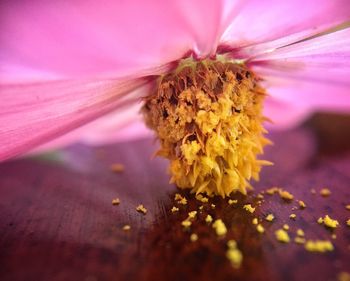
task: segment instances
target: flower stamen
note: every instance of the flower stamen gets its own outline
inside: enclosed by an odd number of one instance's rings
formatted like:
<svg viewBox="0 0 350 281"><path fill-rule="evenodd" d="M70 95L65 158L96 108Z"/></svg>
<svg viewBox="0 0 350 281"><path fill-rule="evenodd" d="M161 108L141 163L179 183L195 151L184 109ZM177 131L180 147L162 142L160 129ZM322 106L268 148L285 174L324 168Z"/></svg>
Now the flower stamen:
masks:
<svg viewBox="0 0 350 281"><path fill-rule="evenodd" d="M257 159L257 155L262 154L264 146L270 142L264 135L262 108L263 102L266 95L264 89L258 85L258 78L243 65L239 65L229 61L225 62L207 59L198 62L186 60L172 73L167 74L159 79L157 90L146 98L142 111L147 125L154 130L161 143L161 147L157 154L170 160L171 182L182 188L188 188L197 193L218 194L224 197L236 191L244 193L252 187L248 182L251 178L258 180L261 166L270 164L270 162Z"/></svg>

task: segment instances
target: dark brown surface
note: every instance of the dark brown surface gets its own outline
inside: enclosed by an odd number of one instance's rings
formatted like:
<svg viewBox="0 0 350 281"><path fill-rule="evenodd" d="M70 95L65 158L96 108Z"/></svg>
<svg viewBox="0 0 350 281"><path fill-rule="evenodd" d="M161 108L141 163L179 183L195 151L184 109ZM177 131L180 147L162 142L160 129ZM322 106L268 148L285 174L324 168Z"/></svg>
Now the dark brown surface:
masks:
<svg viewBox="0 0 350 281"><path fill-rule="evenodd" d="M174 203L175 187L167 184L166 161L159 159L149 160L155 147L149 139L98 148L75 145L59 153L37 158L15 160L0 164L0 280L222 280L337 280L337 275L343 271L350 272L350 227L345 226L345 222L350 216L350 211L345 210L345 205L350 203L350 156L348 147L344 146L344 132L337 132L336 137L330 138L317 119L309 123L318 128L315 135L310 128L301 128L286 132L273 133L271 137L276 144L267 150L266 159L273 161L276 165L264 169L259 183L254 184L256 190L247 197L237 195L239 202L237 206L229 206L226 201L214 198L215 210L207 203L188 233L179 225L189 211L198 209L201 203L193 199L176 214L169 212ZM295 237L296 228L302 228L309 239L330 239L336 247L332 253L320 254L310 253L294 243L282 244L276 241L274 231L285 223L289 224L291 238ZM292 210L297 201L286 203L277 196L265 196L265 201L252 216L241 208L245 202L255 204L257 191L271 187L280 186L292 192L296 198L304 200L307 205L305 210ZM236 239L244 257L241 269L233 269L225 256L225 242L231 238ZM204 223L204 217L209 213L215 218L222 218L230 230L224 239L218 239L212 228ZM317 218L326 214L337 219L341 225L335 232L338 237L334 240L330 238L332 232L317 224ZM277 217L273 223L263 222L267 233L259 235L250 221L256 216L262 217L271 212ZM310 188L320 189L328 186L333 194L327 198L311 194ZM111 172L110 165L117 162L125 164L125 172L118 174ZM142 202L149 211L145 216L136 212L135 207ZM333 147L327 155L318 151L329 151L323 147L331 138ZM192 232L198 233L200 239L196 242L190 242L189 237ZM122 203L118 206L112 206L111 200L118 196ZM128 233L121 231L123 224L130 224L132 228ZM298 215L295 221L288 219L292 211ZM342 149L337 151L337 137Z"/></svg>

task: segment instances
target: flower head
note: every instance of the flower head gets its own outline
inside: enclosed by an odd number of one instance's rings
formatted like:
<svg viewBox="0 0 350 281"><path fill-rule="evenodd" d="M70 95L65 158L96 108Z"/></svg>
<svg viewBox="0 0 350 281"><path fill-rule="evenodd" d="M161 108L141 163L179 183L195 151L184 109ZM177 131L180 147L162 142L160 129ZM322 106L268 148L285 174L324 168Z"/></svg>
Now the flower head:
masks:
<svg viewBox="0 0 350 281"><path fill-rule="evenodd" d="M0 59L0 89L1 93L0 114L0 161L29 151L39 146L48 148L78 140L93 143L109 140L119 140L144 135L147 131L139 121L140 98L153 93L156 79L161 75L166 75L182 63L182 59L191 57L198 61L215 60L220 53L230 60L237 62L260 79L260 83L267 91L264 114L274 121L277 127L294 124L303 118L313 109L333 109L347 111L350 106L348 94L350 67L350 6L346 0L279 1L275 0L227 1L194 0L166 1L162 0L128 1L78 1L8 1L1 4ZM236 120L227 119L213 110L214 118L204 110L195 114L196 123L204 134L211 129L211 122L235 126ZM196 163L200 140L182 144L180 148L188 163ZM227 144L220 134L214 134L206 141L214 143L209 150L214 156L227 150ZM199 94L192 98L203 107L210 106L222 107L222 113L231 101L224 96L214 104L206 105L206 97ZM248 178L258 170L258 165L243 178ZM184 114L192 114L191 107L184 107ZM174 162L171 169L175 170L182 169ZM262 135L257 138L265 142Z"/></svg>

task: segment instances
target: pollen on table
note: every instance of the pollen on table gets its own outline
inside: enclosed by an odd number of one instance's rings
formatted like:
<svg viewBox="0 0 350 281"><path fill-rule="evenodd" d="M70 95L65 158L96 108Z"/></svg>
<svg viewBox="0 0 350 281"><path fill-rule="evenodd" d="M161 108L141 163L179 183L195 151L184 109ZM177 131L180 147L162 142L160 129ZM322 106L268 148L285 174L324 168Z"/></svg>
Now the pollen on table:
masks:
<svg viewBox="0 0 350 281"><path fill-rule="evenodd" d="M136 207L136 211L141 213L146 214L147 213L147 209L141 204Z"/></svg>
<svg viewBox="0 0 350 281"><path fill-rule="evenodd" d="M265 218L266 221L272 222L274 219L275 218L273 214L268 214Z"/></svg>
<svg viewBox="0 0 350 281"><path fill-rule="evenodd" d="M280 190L279 193L280 197L285 200L288 201L289 201L293 200L294 196L290 193L289 192L284 190Z"/></svg>
<svg viewBox="0 0 350 281"><path fill-rule="evenodd" d="M257 225L258 224L258 220L259 219L255 218L252 220L252 224Z"/></svg>
<svg viewBox="0 0 350 281"><path fill-rule="evenodd" d="M182 199L177 201L179 205L180 204L185 205L187 204L187 199L183 197Z"/></svg>
<svg viewBox="0 0 350 281"><path fill-rule="evenodd" d="M119 205L120 203L120 199L118 198L116 198L112 200L112 205Z"/></svg>
<svg viewBox="0 0 350 281"><path fill-rule="evenodd" d="M215 230L217 235L220 236L222 236L226 234L227 233L227 229L225 224L224 223L221 219L216 219L218 220L215 220L212 226Z"/></svg>
<svg viewBox="0 0 350 281"><path fill-rule="evenodd" d="M208 214L205 219L205 220L207 223L211 223L213 220L212 216Z"/></svg>
<svg viewBox="0 0 350 281"><path fill-rule="evenodd" d="M276 187L272 187L270 188L265 191L267 193L265 194L272 195L279 192L280 190L280 188Z"/></svg>
<svg viewBox="0 0 350 281"><path fill-rule="evenodd" d="M320 195L324 197L327 197L331 195L331 191L327 188L324 188L320 190Z"/></svg>
<svg viewBox="0 0 350 281"><path fill-rule="evenodd" d="M188 218L193 219L196 217L197 213L197 211L192 211L188 213Z"/></svg>
<svg viewBox="0 0 350 281"><path fill-rule="evenodd" d="M344 272L340 272L337 277L337 281L350 281L350 273L343 271Z"/></svg>
<svg viewBox="0 0 350 281"><path fill-rule="evenodd" d="M304 237L303 237L298 236L294 238L294 242L298 244L305 244L306 240Z"/></svg>
<svg viewBox="0 0 350 281"><path fill-rule="evenodd" d="M297 229L297 233L296 231L297 236L303 237L304 235L305 237L305 234L303 230L301 229Z"/></svg>
<svg viewBox="0 0 350 281"><path fill-rule="evenodd" d="M219 56L214 60L208 59L197 61L190 59L184 59L174 71L160 77L157 82L157 88L144 99L144 104L142 111L147 126L155 131L161 146L156 155L164 157L170 160L171 183L175 183L181 189L191 189L195 194L203 193L210 195L217 194L223 197L229 196L235 192L247 193L252 187L250 183L251 179L258 180L261 167L273 164L268 161L258 159L259 154L263 154L264 147L272 142L263 136L267 133L263 126L264 117L262 107L266 94L263 88L259 86L259 79L243 64L237 64L223 56Z"/></svg>
<svg viewBox="0 0 350 281"><path fill-rule="evenodd" d="M349 218L346 222L346 225L349 226L350 226L350 220Z"/></svg>
<svg viewBox="0 0 350 281"><path fill-rule="evenodd" d="M290 242L290 238L288 234L285 230L281 229L278 229L275 233L276 239L281 242L285 243L289 243Z"/></svg>
<svg viewBox="0 0 350 281"><path fill-rule="evenodd" d="M237 245L236 241L232 240L229 240L227 243L228 251L227 249L226 256L231 263L231 264L234 268L238 268L240 267L243 260L243 256L241 252L237 247Z"/></svg>
<svg viewBox="0 0 350 281"><path fill-rule="evenodd" d="M188 228L192 225L192 222L187 219L181 222L181 223L183 227Z"/></svg>
<svg viewBox="0 0 350 281"><path fill-rule="evenodd" d="M346 209L350 211L350 204L347 204L345 207Z"/></svg>
<svg viewBox="0 0 350 281"><path fill-rule="evenodd" d="M258 199L264 199L264 198L263 194L259 193L257 196Z"/></svg>
<svg viewBox="0 0 350 281"><path fill-rule="evenodd" d="M243 206L243 210L244 208L247 212L251 213L254 213L255 209L251 204L247 204Z"/></svg>
<svg viewBox="0 0 350 281"><path fill-rule="evenodd" d="M305 248L307 251L314 252L318 252L322 253L335 250L334 249L333 245L330 241L326 240L308 240L305 244Z"/></svg>
<svg viewBox="0 0 350 281"><path fill-rule="evenodd" d="M337 237L335 233L334 232L331 236L332 239L336 239Z"/></svg>
<svg viewBox="0 0 350 281"><path fill-rule="evenodd" d="M196 233L192 233L190 236L191 243L192 242L196 242L198 239L198 235Z"/></svg>
<svg viewBox="0 0 350 281"><path fill-rule="evenodd" d="M285 224L284 223L283 228L284 230L288 231L289 229L289 225Z"/></svg>
<svg viewBox="0 0 350 281"><path fill-rule="evenodd" d="M264 233L265 231L264 227L260 224L258 224L256 228L259 233Z"/></svg>
<svg viewBox="0 0 350 281"><path fill-rule="evenodd" d="M211 204L211 208L214 209L216 208L216 205L215 204Z"/></svg>
<svg viewBox="0 0 350 281"><path fill-rule="evenodd" d="M122 228L123 231L130 231L131 227L130 225L124 225Z"/></svg>
<svg viewBox="0 0 350 281"><path fill-rule="evenodd" d="M113 172L118 173L123 172L125 169L124 165L119 163L114 163L116 164L112 164L110 167L110 168Z"/></svg>
<svg viewBox="0 0 350 281"><path fill-rule="evenodd" d="M313 188L310 190L311 194L316 194L317 193L315 189Z"/></svg>
<svg viewBox="0 0 350 281"><path fill-rule="evenodd" d="M174 206L173 206L171 210L172 213L178 212L179 210L179 208L178 208Z"/></svg>
<svg viewBox="0 0 350 281"><path fill-rule="evenodd" d="M306 205L304 201L300 200L297 202L299 203L299 207L302 209L305 209L306 207Z"/></svg>
<svg viewBox="0 0 350 281"><path fill-rule="evenodd" d="M330 218L327 214L323 219L321 218L324 225L330 228L335 228L339 226L339 222L338 221L331 218ZM320 218L319 220L321 221Z"/></svg>
<svg viewBox="0 0 350 281"><path fill-rule="evenodd" d="M229 205L237 204L238 202L238 200L236 199L229 199L228 201Z"/></svg>
<svg viewBox="0 0 350 281"><path fill-rule="evenodd" d="M174 197L175 201L179 201L184 198L181 194L177 193L176 193Z"/></svg>
<svg viewBox="0 0 350 281"><path fill-rule="evenodd" d="M294 214L292 214L288 217L293 220L297 219L296 218L296 214L292 213Z"/></svg>

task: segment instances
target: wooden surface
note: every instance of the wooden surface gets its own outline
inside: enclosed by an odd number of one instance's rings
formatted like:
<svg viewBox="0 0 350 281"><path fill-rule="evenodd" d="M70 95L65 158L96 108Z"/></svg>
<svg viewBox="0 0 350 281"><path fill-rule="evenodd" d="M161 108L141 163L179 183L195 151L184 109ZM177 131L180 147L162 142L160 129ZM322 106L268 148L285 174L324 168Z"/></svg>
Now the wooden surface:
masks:
<svg viewBox="0 0 350 281"><path fill-rule="evenodd" d="M155 147L151 140L142 140L97 148L75 145L60 152L42 157L15 160L0 164L0 280L153 280L337 280L340 272L350 272L350 228L344 224L350 216L350 211L345 210L345 205L350 203L350 160L348 130L350 122L330 122L331 118L315 118L302 128L270 134L275 145L268 149L265 158L274 162L275 166L265 168L258 183L254 183L255 191L245 197L237 194L239 203L233 206L218 198L211 199L209 204L200 203L185 192L190 204L180 207L179 213L170 213L176 188L168 183L166 171L167 162L160 159L149 160ZM290 226L289 234L293 240L297 228L303 229L307 239L330 239L336 248L333 252L321 254L307 252L302 246L294 243L282 244L275 239L274 231L286 223ZM256 192L274 186L282 187L307 204L307 209L291 211L297 204L295 200L288 204L277 196L265 196L265 200L252 215L241 208L246 203L256 204ZM243 255L243 263L239 269L234 269L225 256L227 239L235 239ZM225 238L218 238L212 228L203 221L207 214L223 219L229 229ZM335 230L336 239L331 238L332 232L317 224L316 219L327 214L338 220L342 226ZM202 204L203 209L189 231L184 231L180 224L187 216L188 211L197 210ZM263 218L267 213L273 213L276 218L272 223L263 221L266 232L260 235L251 221L253 217ZM318 191L326 186L333 192L327 199L309 191L313 188ZM114 163L123 163L126 170L122 173L112 173L109 166ZM141 203L148 209L146 216L136 212L135 207ZM194 232L198 234L199 240L191 243L189 235ZM118 196L121 201L120 206L112 206L111 201ZM121 229L126 223L132 226L128 233ZM288 219L293 211L297 216L295 221ZM212 202L216 205L215 210L211 206Z"/></svg>

